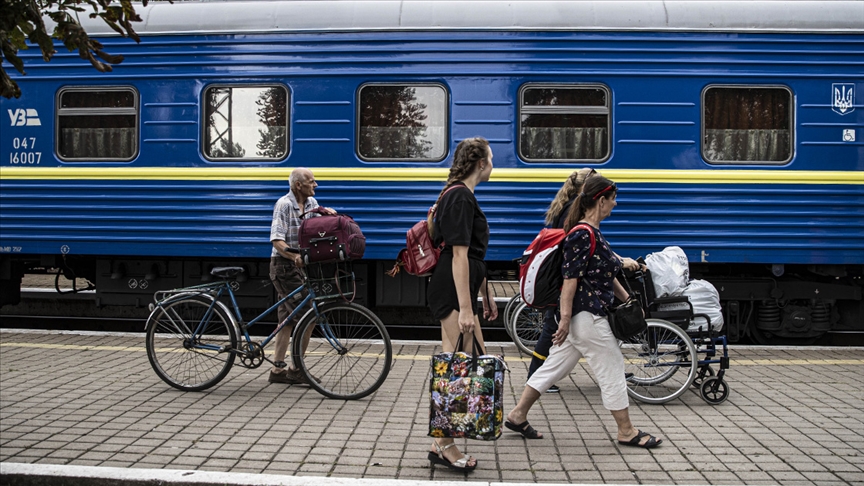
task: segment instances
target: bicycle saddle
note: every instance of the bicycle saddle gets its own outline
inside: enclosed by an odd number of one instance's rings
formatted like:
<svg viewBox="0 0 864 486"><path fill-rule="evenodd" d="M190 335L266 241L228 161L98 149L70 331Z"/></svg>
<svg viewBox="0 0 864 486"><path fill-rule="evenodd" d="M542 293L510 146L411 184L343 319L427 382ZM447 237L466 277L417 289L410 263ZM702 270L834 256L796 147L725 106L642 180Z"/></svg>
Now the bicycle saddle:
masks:
<svg viewBox="0 0 864 486"><path fill-rule="evenodd" d="M244 272L243 267L216 267L211 270L211 275L222 278L232 278Z"/></svg>

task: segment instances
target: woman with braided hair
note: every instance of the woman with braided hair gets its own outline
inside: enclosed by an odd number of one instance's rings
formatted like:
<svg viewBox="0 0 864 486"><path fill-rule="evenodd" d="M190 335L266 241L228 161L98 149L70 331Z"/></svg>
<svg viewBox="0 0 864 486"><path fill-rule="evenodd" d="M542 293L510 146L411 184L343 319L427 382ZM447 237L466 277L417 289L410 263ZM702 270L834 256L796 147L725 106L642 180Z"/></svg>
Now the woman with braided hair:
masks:
<svg viewBox="0 0 864 486"><path fill-rule="evenodd" d="M445 188L441 192L434 210L430 212L429 226L435 245L445 244L427 287L427 299L432 315L441 322L443 352L454 352L458 336L462 333L464 349L472 349L473 339L477 339L481 349L485 348L476 306L478 293L482 294L483 316L490 321L497 318L497 307L488 294L486 283L486 266L484 261L490 233L486 218L474 195L474 189L478 184L489 180L492 170L492 152L486 139L477 137L463 140L458 144ZM473 471L477 464L476 459L462 454L456 447L453 438L435 438L428 456L431 463L444 465L451 469L467 472Z"/></svg>

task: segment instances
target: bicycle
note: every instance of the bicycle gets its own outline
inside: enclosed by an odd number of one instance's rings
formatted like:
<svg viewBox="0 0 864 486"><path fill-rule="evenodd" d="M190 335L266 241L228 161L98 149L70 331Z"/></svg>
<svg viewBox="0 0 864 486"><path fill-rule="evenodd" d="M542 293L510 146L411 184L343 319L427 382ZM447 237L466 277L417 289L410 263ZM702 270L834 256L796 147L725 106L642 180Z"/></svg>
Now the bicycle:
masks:
<svg viewBox="0 0 864 486"><path fill-rule="evenodd" d="M521 294L517 293L509 299L504 309L503 314L503 318L504 326L505 330L510 338L513 339L513 336L511 328L510 323L512 312L518 305L522 303L521 298Z"/></svg>
<svg viewBox="0 0 864 486"><path fill-rule="evenodd" d="M534 348L538 341L543 329L544 323L545 310L533 308L524 303L517 303L511 311L509 320L505 323L509 328L508 330L514 342L519 350L528 356L532 356L534 352Z"/></svg>
<svg viewBox="0 0 864 486"><path fill-rule="evenodd" d="M307 309L292 333L291 354L295 366L303 372L309 385L326 397L346 400L366 397L378 389L387 377L392 363L392 346L386 328L376 315L364 307L350 302L337 300L346 296L341 290L354 283L353 272L342 270L341 263L336 266L335 277L324 277L324 267L319 264L308 265L304 273L304 283L268 309L247 323L243 319L232 286L235 277L244 272L242 267L215 267L210 273L222 281L183 288L156 292L146 326L146 347L149 360L157 375L170 386L186 391L199 391L212 387L226 377L238 357L240 365L251 369L260 367L265 362L274 363L265 356L264 349L292 318ZM303 299L286 319L279 324L269 336L259 343L252 340L248 330L284 302L305 293ZM319 271L312 279L309 275L310 268Z"/></svg>

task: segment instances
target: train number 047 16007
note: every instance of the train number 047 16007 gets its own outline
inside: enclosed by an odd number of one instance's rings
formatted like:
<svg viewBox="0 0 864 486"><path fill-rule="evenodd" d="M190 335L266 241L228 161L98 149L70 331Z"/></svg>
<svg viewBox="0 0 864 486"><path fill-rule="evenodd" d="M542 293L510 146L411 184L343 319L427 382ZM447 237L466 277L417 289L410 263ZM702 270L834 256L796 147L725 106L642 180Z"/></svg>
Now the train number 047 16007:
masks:
<svg viewBox="0 0 864 486"><path fill-rule="evenodd" d="M36 137L16 137L12 139L12 146L14 151L10 152L10 156L9 163L15 165L22 165L20 164L34 165L39 164L41 160L41 152L34 151L36 142Z"/></svg>

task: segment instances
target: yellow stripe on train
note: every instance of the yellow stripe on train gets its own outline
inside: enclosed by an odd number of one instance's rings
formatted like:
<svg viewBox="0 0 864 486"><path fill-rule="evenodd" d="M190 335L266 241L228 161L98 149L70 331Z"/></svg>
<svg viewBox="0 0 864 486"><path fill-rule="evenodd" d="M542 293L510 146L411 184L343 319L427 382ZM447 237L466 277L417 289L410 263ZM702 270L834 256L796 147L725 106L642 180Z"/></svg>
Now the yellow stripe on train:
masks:
<svg viewBox="0 0 864 486"><path fill-rule="evenodd" d="M0 179L7 180L23 179L42 180L74 179L91 180L214 180L247 181L287 180L292 168L244 167L198 167L194 168L150 167L1 167ZM739 184L864 184L864 171L805 171L783 170L656 170L634 169L599 169L602 174L619 183ZM375 167L371 168L318 167L313 169L316 179L334 181L397 181L401 182L442 181L447 178L448 168ZM509 168L495 169L492 175L493 182L542 182L561 183L575 168L557 169L517 169Z"/></svg>

